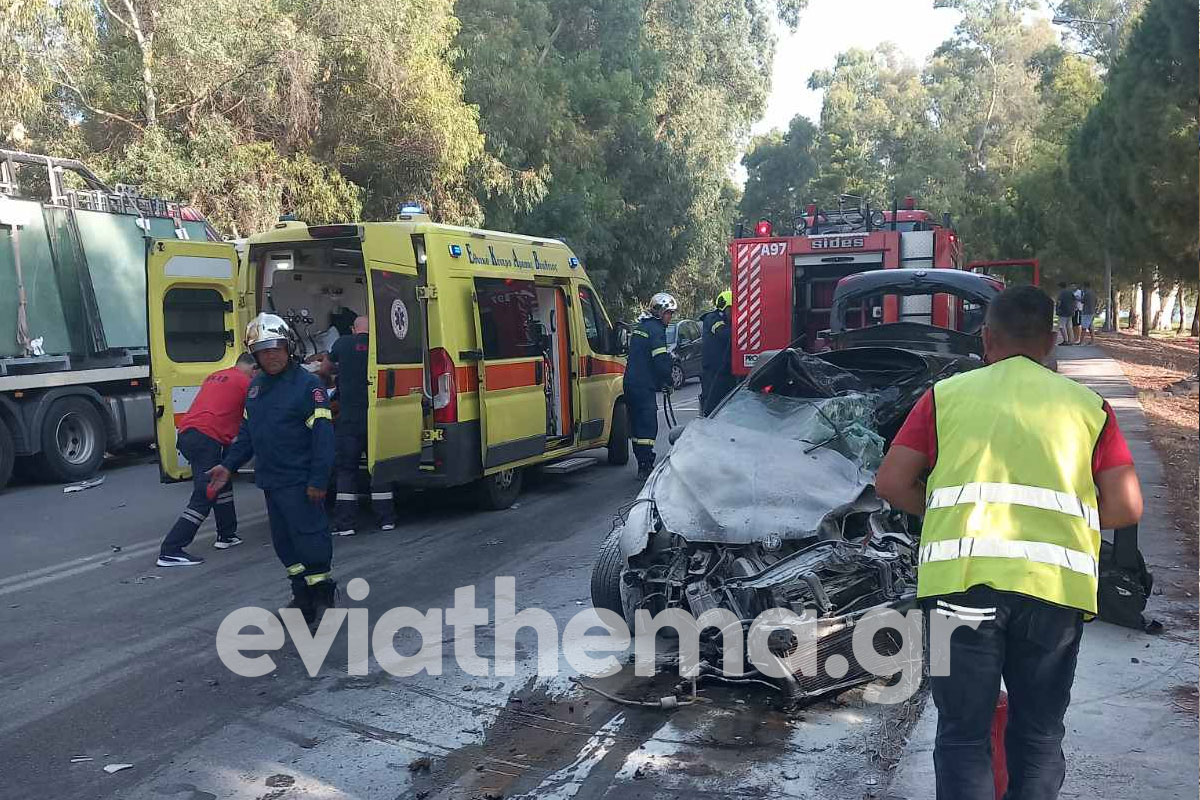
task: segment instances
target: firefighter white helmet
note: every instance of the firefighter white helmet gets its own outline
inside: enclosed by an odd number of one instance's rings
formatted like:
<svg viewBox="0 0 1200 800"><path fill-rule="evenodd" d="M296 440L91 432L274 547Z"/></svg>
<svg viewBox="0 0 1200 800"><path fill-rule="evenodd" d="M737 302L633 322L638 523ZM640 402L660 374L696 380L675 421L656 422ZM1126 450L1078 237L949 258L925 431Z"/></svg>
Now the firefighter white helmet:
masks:
<svg viewBox="0 0 1200 800"><path fill-rule="evenodd" d="M245 344L250 353L281 346L288 347L290 342L288 325L282 318L276 315L264 312L257 315L249 324L246 333Z"/></svg>
<svg viewBox="0 0 1200 800"><path fill-rule="evenodd" d="M660 318L665 313L672 313L678 310L678 304L675 298L671 294L664 292L660 292L653 295L648 305L648 311L654 318Z"/></svg>

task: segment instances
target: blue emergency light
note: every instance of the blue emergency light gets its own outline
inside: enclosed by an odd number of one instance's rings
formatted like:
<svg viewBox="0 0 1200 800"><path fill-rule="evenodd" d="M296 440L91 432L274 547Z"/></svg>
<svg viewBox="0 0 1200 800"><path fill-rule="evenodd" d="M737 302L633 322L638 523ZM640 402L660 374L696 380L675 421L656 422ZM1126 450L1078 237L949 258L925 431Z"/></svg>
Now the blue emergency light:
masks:
<svg viewBox="0 0 1200 800"><path fill-rule="evenodd" d="M574 269L578 267L580 263L578 258L574 257L570 257L568 261L570 268Z"/></svg>
<svg viewBox="0 0 1200 800"><path fill-rule="evenodd" d="M461 257L463 250L462 246L457 244L450 244L449 247L449 252L452 257L457 258Z"/></svg>

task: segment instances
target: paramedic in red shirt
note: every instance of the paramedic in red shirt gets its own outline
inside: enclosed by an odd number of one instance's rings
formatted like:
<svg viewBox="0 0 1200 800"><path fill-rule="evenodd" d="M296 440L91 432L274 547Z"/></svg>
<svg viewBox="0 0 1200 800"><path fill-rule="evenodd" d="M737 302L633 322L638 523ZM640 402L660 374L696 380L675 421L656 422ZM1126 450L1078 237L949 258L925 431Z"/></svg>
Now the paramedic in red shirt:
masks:
<svg viewBox="0 0 1200 800"><path fill-rule="evenodd" d="M236 534L237 524L232 487L229 483L211 500L207 493L208 471L221 462L226 449L236 436L242 421L246 396L256 364L252 355L244 352L233 367L215 372L207 377L188 410L178 422L177 448L190 464L193 472L193 490L187 506L163 541L157 563L159 567L192 566L202 564L204 559L189 554L185 550L191 543L210 510L214 510L217 529L216 549L227 549L243 542Z"/></svg>

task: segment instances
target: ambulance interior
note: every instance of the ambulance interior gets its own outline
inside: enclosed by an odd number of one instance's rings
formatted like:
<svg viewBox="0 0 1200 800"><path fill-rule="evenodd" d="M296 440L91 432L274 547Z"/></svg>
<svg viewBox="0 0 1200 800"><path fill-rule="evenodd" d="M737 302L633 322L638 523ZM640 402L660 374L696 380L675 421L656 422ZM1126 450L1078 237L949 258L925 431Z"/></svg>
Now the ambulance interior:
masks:
<svg viewBox="0 0 1200 800"><path fill-rule="evenodd" d="M288 322L297 337L300 356L304 357L328 351L339 337L350 334L355 317L368 314L367 288L363 255L358 240L332 240L251 247L250 259L257 266L259 309L279 315Z"/></svg>

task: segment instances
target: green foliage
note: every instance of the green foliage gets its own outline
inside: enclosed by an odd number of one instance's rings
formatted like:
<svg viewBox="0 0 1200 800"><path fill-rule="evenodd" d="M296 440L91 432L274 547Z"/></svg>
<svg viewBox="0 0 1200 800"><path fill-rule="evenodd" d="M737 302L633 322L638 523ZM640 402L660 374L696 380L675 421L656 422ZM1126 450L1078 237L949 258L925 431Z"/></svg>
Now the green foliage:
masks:
<svg viewBox="0 0 1200 800"><path fill-rule="evenodd" d="M740 207L743 219L750 225L761 219L771 220L778 229L785 230L806 203L816 198L811 184L817 174L816 148L818 133L817 127L805 117L798 115L790 121L788 132L773 131L753 138L741 161L748 174Z"/></svg>
<svg viewBox="0 0 1200 800"><path fill-rule="evenodd" d="M1169 281L1196 282L1197 238L1197 97L1200 92L1200 78L1194 65L1198 44L1195 8L1184 0L1150 0L1139 23L1133 28L1128 45L1108 74L1103 97L1088 115L1070 150L1070 177L1077 190L1087 198L1094 214L1112 213L1108 236L1120 256L1121 274L1127 280L1150 280L1155 270Z"/></svg>

